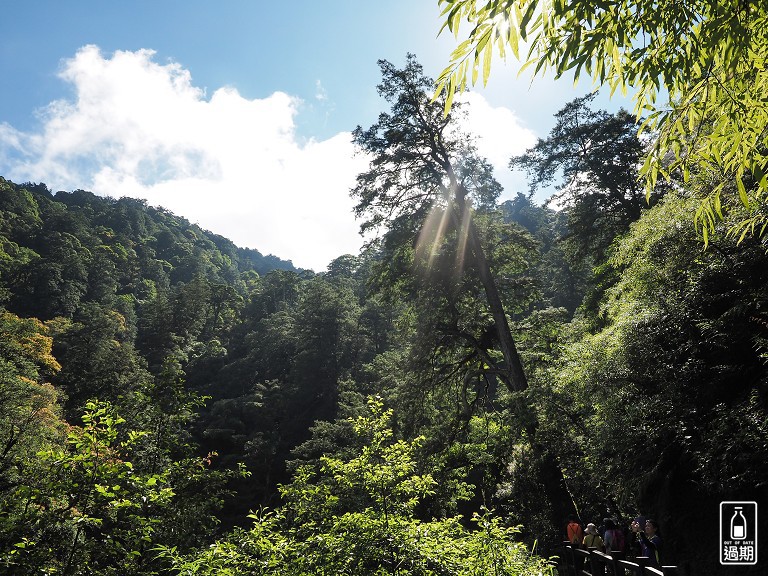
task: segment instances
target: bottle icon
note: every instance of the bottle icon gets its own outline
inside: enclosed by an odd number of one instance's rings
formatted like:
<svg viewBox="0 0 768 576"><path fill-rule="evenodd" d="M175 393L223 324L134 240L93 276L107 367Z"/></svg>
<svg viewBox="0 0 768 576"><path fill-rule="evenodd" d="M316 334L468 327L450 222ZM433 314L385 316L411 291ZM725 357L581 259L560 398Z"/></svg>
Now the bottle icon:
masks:
<svg viewBox="0 0 768 576"><path fill-rule="evenodd" d="M741 507L734 507L734 514L731 520L731 535L731 539L736 540L742 540L747 538L747 524L746 519L743 515Z"/></svg>

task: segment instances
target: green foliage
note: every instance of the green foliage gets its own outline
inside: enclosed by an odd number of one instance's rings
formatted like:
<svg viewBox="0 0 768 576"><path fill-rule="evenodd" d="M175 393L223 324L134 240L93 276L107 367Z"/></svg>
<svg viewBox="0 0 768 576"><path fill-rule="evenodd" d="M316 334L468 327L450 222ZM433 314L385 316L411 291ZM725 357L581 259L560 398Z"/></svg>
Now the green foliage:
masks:
<svg viewBox="0 0 768 576"><path fill-rule="evenodd" d="M534 206L524 194L497 207L498 186L470 143L440 101L430 102L431 83L411 56L402 70L382 61L381 93L391 107L369 130L355 130L356 143L375 157L355 188L359 214L384 232L359 255L340 256L323 274L265 269L255 255L143 201L103 199L82 191L52 196L45 186L0 182L0 299L10 312L0 311L0 558L10 573L192 574L535 574L549 570L515 539L551 549L571 498L587 520L646 508L662 521L670 555L687 546L684 536L718 500L765 494L753 481L768 474L765 359L768 355L766 253L748 236L738 246L724 231L750 214L746 208L723 209L724 224L713 220L705 253L688 220L697 194L723 181L716 169L691 171L691 189L681 187L648 210L635 179L642 148L630 116L589 111L583 98L563 109L554 132L517 161L543 186L563 168L565 211ZM526 378L512 385L501 340L506 322ZM586 259L566 240L568 233L580 235Z"/></svg>
<svg viewBox="0 0 768 576"><path fill-rule="evenodd" d="M741 203L748 212L731 226L732 234L762 234L766 228L765 201L768 185L765 133L768 120L764 98L768 84L765 63L768 52L768 12L762 4L697 0L662 5L649 0L626 0L608 3L589 0L543 2L532 0L493 0L479 4L473 0L441 0L445 27L458 36L462 20L470 24L469 36L455 48L449 65L439 77L437 95L446 90L446 112L450 107L454 92L465 88L471 71L471 83L476 83L478 66L483 65L483 81L487 79L494 51L503 58L508 47L517 58L521 40L528 44L527 66L533 66L536 74L553 68L556 77L572 73L577 80L584 70L597 85L607 85L613 91L634 91L636 117L646 116L642 126L658 136L642 169L650 192L660 177L669 178L677 171L685 182L696 172L712 168L721 174L721 181L715 184L695 212L696 222L706 240L727 207ZM665 105L657 101L665 95L670 99ZM729 191L729 197L721 198L722 191Z"/></svg>
<svg viewBox="0 0 768 576"><path fill-rule="evenodd" d="M260 542L293 550L289 566L350 566L364 574L368 566L403 567L414 557L413 573L427 573L440 546L454 536L468 550L475 545L464 524L477 506L465 503L466 518L423 523L417 518L425 511L458 513L455 497L468 498L471 490L461 475L487 463L472 437L457 440L457 451L471 456L440 460L441 443L419 437L419 430L436 433L455 416L453 391L464 389L461 419L491 399L478 374L493 369L485 356L474 356L474 340L483 337L486 349L493 349L488 314L477 305L482 289L476 277L451 274L458 238L455 231L437 243L428 277L403 276L389 298L370 294L367 284L381 256L374 250L337 259L322 276L281 270L258 274L230 245L167 213L135 201L103 199L82 191L52 197L45 187L7 184L5 198L24 219L5 217L0 283L9 307L46 318L45 324L9 317L33 330L38 351L29 365L15 367L36 384L17 378L1 392L20 401L4 422L10 434L27 434L9 455L2 532L4 567L20 574L50 570L65 573L151 573L163 571L169 558L156 558L150 549L160 546L171 555L186 556L190 547L210 545L218 519L224 530L243 520L245 510L275 500L277 483L285 483L284 505L262 522ZM490 210L496 189L483 162L468 157L456 171L482 206L476 217L477 229L513 310L522 312L534 296L527 253L533 246L529 236ZM429 330L454 305L458 325L472 337L443 342L446 386L435 392L434 427L424 426L404 383L419 383L419 354L403 354L421 338L434 339ZM395 439L379 405L376 424L365 417L364 395L376 391L398 400L413 440ZM250 531L236 530L211 549L225 550L252 537ZM461 366L467 349L478 373L467 380L449 366ZM412 303L396 300L402 287L423 300L419 319ZM59 417L59 393L70 423L86 410L84 425L68 427ZM294 480L289 483L284 461L296 456ZM425 469L438 462L439 492ZM7 359L23 360L9 335ZM65 260L67 268L45 270L53 256ZM314 526L317 530L306 544L297 534ZM309 496L289 505L289 489ZM306 505L306 524L292 521ZM225 513L220 512L227 491L238 491L226 501ZM245 482L241 462L254 474ZM281 566L282 552L276 552L272 566ZM442 122L442 110L436 106L433 118ZM250 558L231 560L251 568ZM491 465L483 484L493 484ZM490 523L506 534L499 519ZM480 559L474 561L477 570L486 570Z"/></svg>
<svg viewBox="0 0 768 576"><path fill-rule="evenodd" d="M575 258L568 244L561 241L569 235L566 223L567 216L565 211L556 211L547 207L534 205L529 196L519 193L513 200L507 200L499 206L504 221L516 223L526 229L534 238L538 244L539 258L534 270L528 273L535 278L540 295L540 300L534 303L534 309L551 306L563 307L572 312L581 304L591 272L589 262Z"/></svg>
<svg viewBox="0 0 768 576"><path fill-rule="evenodd" d="M151 391L151 376L146 370L130 339L124 317L116 312L94 304L83 304L75 317L74 322L61 318L47 322L55 341L54 351L62 366L53 382L67 393L66 415L73 420L81 413L87 401L97 398L112 402L120 407L124 414L132 416L146 408L147 396Z"/></svg>
<svg viewBox="0 0 768 576"><path fill-rule="evenodd" d="M262 281L273 268L285 270L295 289L303 280L290 263L249 250L239 249L226 239L207 232L162 209L148 207L142 200L102 198L81 190L53 195L43 184L18 185L2 180L0 184L0 300L15 314L44 319L54 339L53 353L62 368L47 376L51 380L50 397L61 397L66 420L77 422L87 402L108 400L135 429L149 432L137 443L137 465L152 469L189 469L191 456L199 450L193 421L201 410L201 396L214 395L212 405L231 396L219 375L249 353L240 339L247 314L243 308L259 294L266 302L271 280ZM202 525L179 516L176 520L191 528L176 527L176 537L188 536ZM283 373L282 358L265 353L264 361L276 373ZM234 456L226 464L235 473L244 453L242 442ZM230 385L250 394L252 373L245 381L237 379ZM259 461L276 448L270 439L254 460ZM202 454L226 451L227 446L206 446ZM191 475L187 486L204 486L207 481ZM294 433L290 446L281 445L281 458L298 442ZM222 487L216 481L209 486L216 501ZM206 524L214 505L205 504L202 524ZM307 428L313 420L311 413L296 425ZM309 372L315 356L306 358L305 374ZM323 410L332 415L333 394ZM283 364L291 364L294 350L290 349Z"/></svg>
<svg viewBox="0 0 768 576"><path fill-rule="evenodd" d="M263 512L253 516L254 524L250 530L238 530L230 537L189 558L182 557L174 549L160 548L160 555L171 563L175 574L235 574L244 573L269 575L330 574L369 575L373 574L434 575L449 573L460 575L519 575L553 573L544 559L536 558L521 544L513 542L518 529L505 526L485 510L474 517L475 528L467 529L455 518L422 522L412 514L420 499L432 490L434 482L429 476L416 474L414 456L419 440L411 442L395 439L389 423L392 413L378 400L369 400L370 414L352 420L355 432L369 441L357 454L348 459L326 457L319 469L299 468L292 482L281 489L285 504L273 512Z"/></svg>
<svg viewBox="0 0 768 576"><path fill-rule="evenodd" d="M65 432L59 402L60 393L44 380L61 367L51 355L52 341L44 325L35 319L22 319L0 308L0 550L7 551L17 542L17 519L24 509L23 503L19 501L18 495L28 484L44 473L44 467L36 456L38 452L44 451L63 443Z"/></svg>
<svg viewBox="0 0 768 576"><path fill-rule="evenodd" d="M47 320L59 315L72 317L81 302L95 302L112 306L117 295L132 294L138 302L146 301L149 294L166 291L171 285L209 283L207 328L212 331L226 321L227 309L237 297L227 291L240 288L239 273L253 271L263 274L273 269L294 269L290 262L281 261L273 256L265 257L255 250L240 249L224 238L211 234L164 210L149 207L142 201L124 198L118 200L100 197L81 190L70 193L57 193L54 198L44 185L27 184L20 186L2 179L0 183L0 246L12 259L7 270L0 266L0 286L10 292L10 310Z"/></svg>
<svg viewBox="0 0 768 576"><path fill-rule="evenodd" d="M353 423L353 430L359 435L368 435L366 444L358 457L345 461L331 457L322 458L325 473L332 475L342 489L362 488L367 499L373 503L373 509L384 516L385 523L391 515L401 515L410 516L420 500L431 493L435 481L428 475L422 476L416 475L416 463L414 459L414 452L425 439L420 437L408 442L393 439L393 432L388 426L392 417L392 410L384 411L382 401L373 399L369 403L371 417L358 417Z"/></svg>
<svg viewBox="0 0 768 576"><path fill-rule="evenodd" d="M108 405L88 403L83 419L83 427L71 427L65 446L50 448L38 453L44 473L37 482L20 486L13 496L24 503L23 512L16 520L17 541L2 560L18 574L45 572L68 574L86 574L98 566L101 573L127 574L144 573L145 560L142 555L159 519L152 517L152 509L167 506L174 492L167 486L167 472L158 474L137 474L131 461L123 459L141 434L131 431L124 440L118 440L118 427L125 421L115 415Z"/></svg>
<svg viewBox="0 0 768 576"><path fill-rule="evenodd" d="M359 176L352 194L358 201L356 213L367 218L362 228L382 228L386 231L370 245L380 248L382 257L375 267L377 286L391 285L382 292L393 302L398 297L407 304L402 324L407 327L408 348L401 366L408 375L395 385L398 401L414 409L406 410L415 424L413 432L431 427L438 438L445 428L459 430L475 414L492 409L500 386L517 395L527 389L527 378L509 324L509 315L525 315L538 297L536 281L530 273L538 254L534 240L522 228L504 221L494 205L501 189L493 177L490 164L478 156L471 137L459 128L455 111L444 115L442 102L430 101L427 90L431 83L411 54L401 70L381 60L382 82L377 89L391 107L368 129L357 128L353 136L358 147L372 156L369 168ZM541 478L553 525L570 511L571 502L561 483L556 463L546 452L544 444L533 443L536 459L542 458ZM534 438L537 423L529 404L524 401L515 403L517 425ZM437 452L452 444L441 439L434 442Z"/></svg>
<svg viewBox="0 0 768 576"><path fill-rule="evenodd" d="M542 415L542 440L555 447L580 511L593 518L607 510L624 518L640 509L653 512L678 547L677 562L687 558L701 573L714 573L718 569L677 539L689 526L706 524L718 502L737 494L760 500L766 488L749 479L764 477L768 460L765 348L765 310L768 262L761 245L747 239L739 245L723 231L710 238L710 248L704 251L688 220L694 200L669 195L655 207L647 211L620 243L608 266L618 273L601 301L599 322L589 317L579 319L560 333L549 362L540 366L532 377Z"/></svg>
<svg viewBox="0 0 768 576"><path fill-rule="evenodd" d="M189 374L188 381L198 390L213 398L201 417L200 425L203 446L220 454L221 462L230 465L238 461L243 461L254 474L248 481L237 487L237 507L242 514L259 502L267 503L275 495L276 485L288 479L285 463L294 448L308 440L310 428L321 423L330 424L337 416L343 382L350 382L364 361L372 357L376 343L387 337L387 327L378 311L369 308L364 321L358 295L362 281L344 276L337 270L335 274L304 278L292 272L272 272L261 278L244 309L239 323L233 327L226 352L208 375L198 368ZM382 333L370 334L371 322L382 328Z"/></svg>
<svg viewBox="0 0 768 576"><path fill-rule="evenodd" d="M108 403L90 402L86 404L82 427L70 425L65 443L49 446L37 453L37 472L14 487L7 501L13 504L5 509L2 538L6 544L0 562L15 574L155 574L158 567L149 551L152 545L159 542L177 543L180 535L187 541L183 544L190 547L195 529L210 522L211 508L201 504L217 499L212 482L201 479L205 472L192 460L180 461L159 470L148 469L141 457L143 440L149 435L147 431L121 430L126 423ZM177 508L181 503L203 517L185 518ZM178 499L177 489L182 491L185 500ZM198 503L185 503L194 496ZM200 495L199 489L210 491Z"/></svg>

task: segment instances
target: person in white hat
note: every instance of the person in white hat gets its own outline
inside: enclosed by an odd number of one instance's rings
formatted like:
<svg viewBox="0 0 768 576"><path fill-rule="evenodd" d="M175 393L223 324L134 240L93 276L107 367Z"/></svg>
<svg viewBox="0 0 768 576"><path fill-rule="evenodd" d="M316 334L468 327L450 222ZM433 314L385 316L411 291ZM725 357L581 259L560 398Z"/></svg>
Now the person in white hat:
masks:
<svg viewBox="0 0 768 576"><path fill-rule="evenodd" d="M604 546L604 542L598 533L597 529L594 523L588 523L585 530L586 533L583 540L583 547L586 549L594 548L602 551Z"/></svg>

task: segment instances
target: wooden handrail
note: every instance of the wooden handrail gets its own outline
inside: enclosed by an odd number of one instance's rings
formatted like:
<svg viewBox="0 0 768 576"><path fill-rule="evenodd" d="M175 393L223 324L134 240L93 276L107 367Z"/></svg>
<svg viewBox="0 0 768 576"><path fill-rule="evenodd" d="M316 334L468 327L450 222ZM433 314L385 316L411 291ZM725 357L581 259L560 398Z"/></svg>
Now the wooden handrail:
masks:
<svg viewBox="0 0 768 576"><path fill-rule="evenodd" d="M650 559L646 557L638 557L631 561L625 559L623 553L614 551L610 554L602 552L594 548L588 549L576 548L569 542L563 542L564 553L560 555L560 566L564 569L567 576L605 576L610 573L616 576L678 576L679 572L676 566L653 567L648 565Z"/></svg>

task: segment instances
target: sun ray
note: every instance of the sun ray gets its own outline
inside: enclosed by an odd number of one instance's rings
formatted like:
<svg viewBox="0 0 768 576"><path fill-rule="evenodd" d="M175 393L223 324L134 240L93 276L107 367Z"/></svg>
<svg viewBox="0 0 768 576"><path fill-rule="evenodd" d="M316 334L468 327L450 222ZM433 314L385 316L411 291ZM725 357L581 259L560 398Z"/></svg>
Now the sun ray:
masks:
<svg viewBox="0 0 768 576"><path fill-rule="evenodd" d="M440 251L441 245L445 237L446 230L450 219L450 210L436 201L432 206L429 213L422 226L416 246L416 257L420 260L426 260L428 270L432 269L435 260Z"/></svg>
<svg viewBox="0 0 768 576"><path fill-rule="evenodd" d="M457 277L461 275L463 270L467 248L469 232L472 215L472 210L468 207L463 211L462 220L458 232L459 235L456 256L456 265L454 271Z"/></svg>

